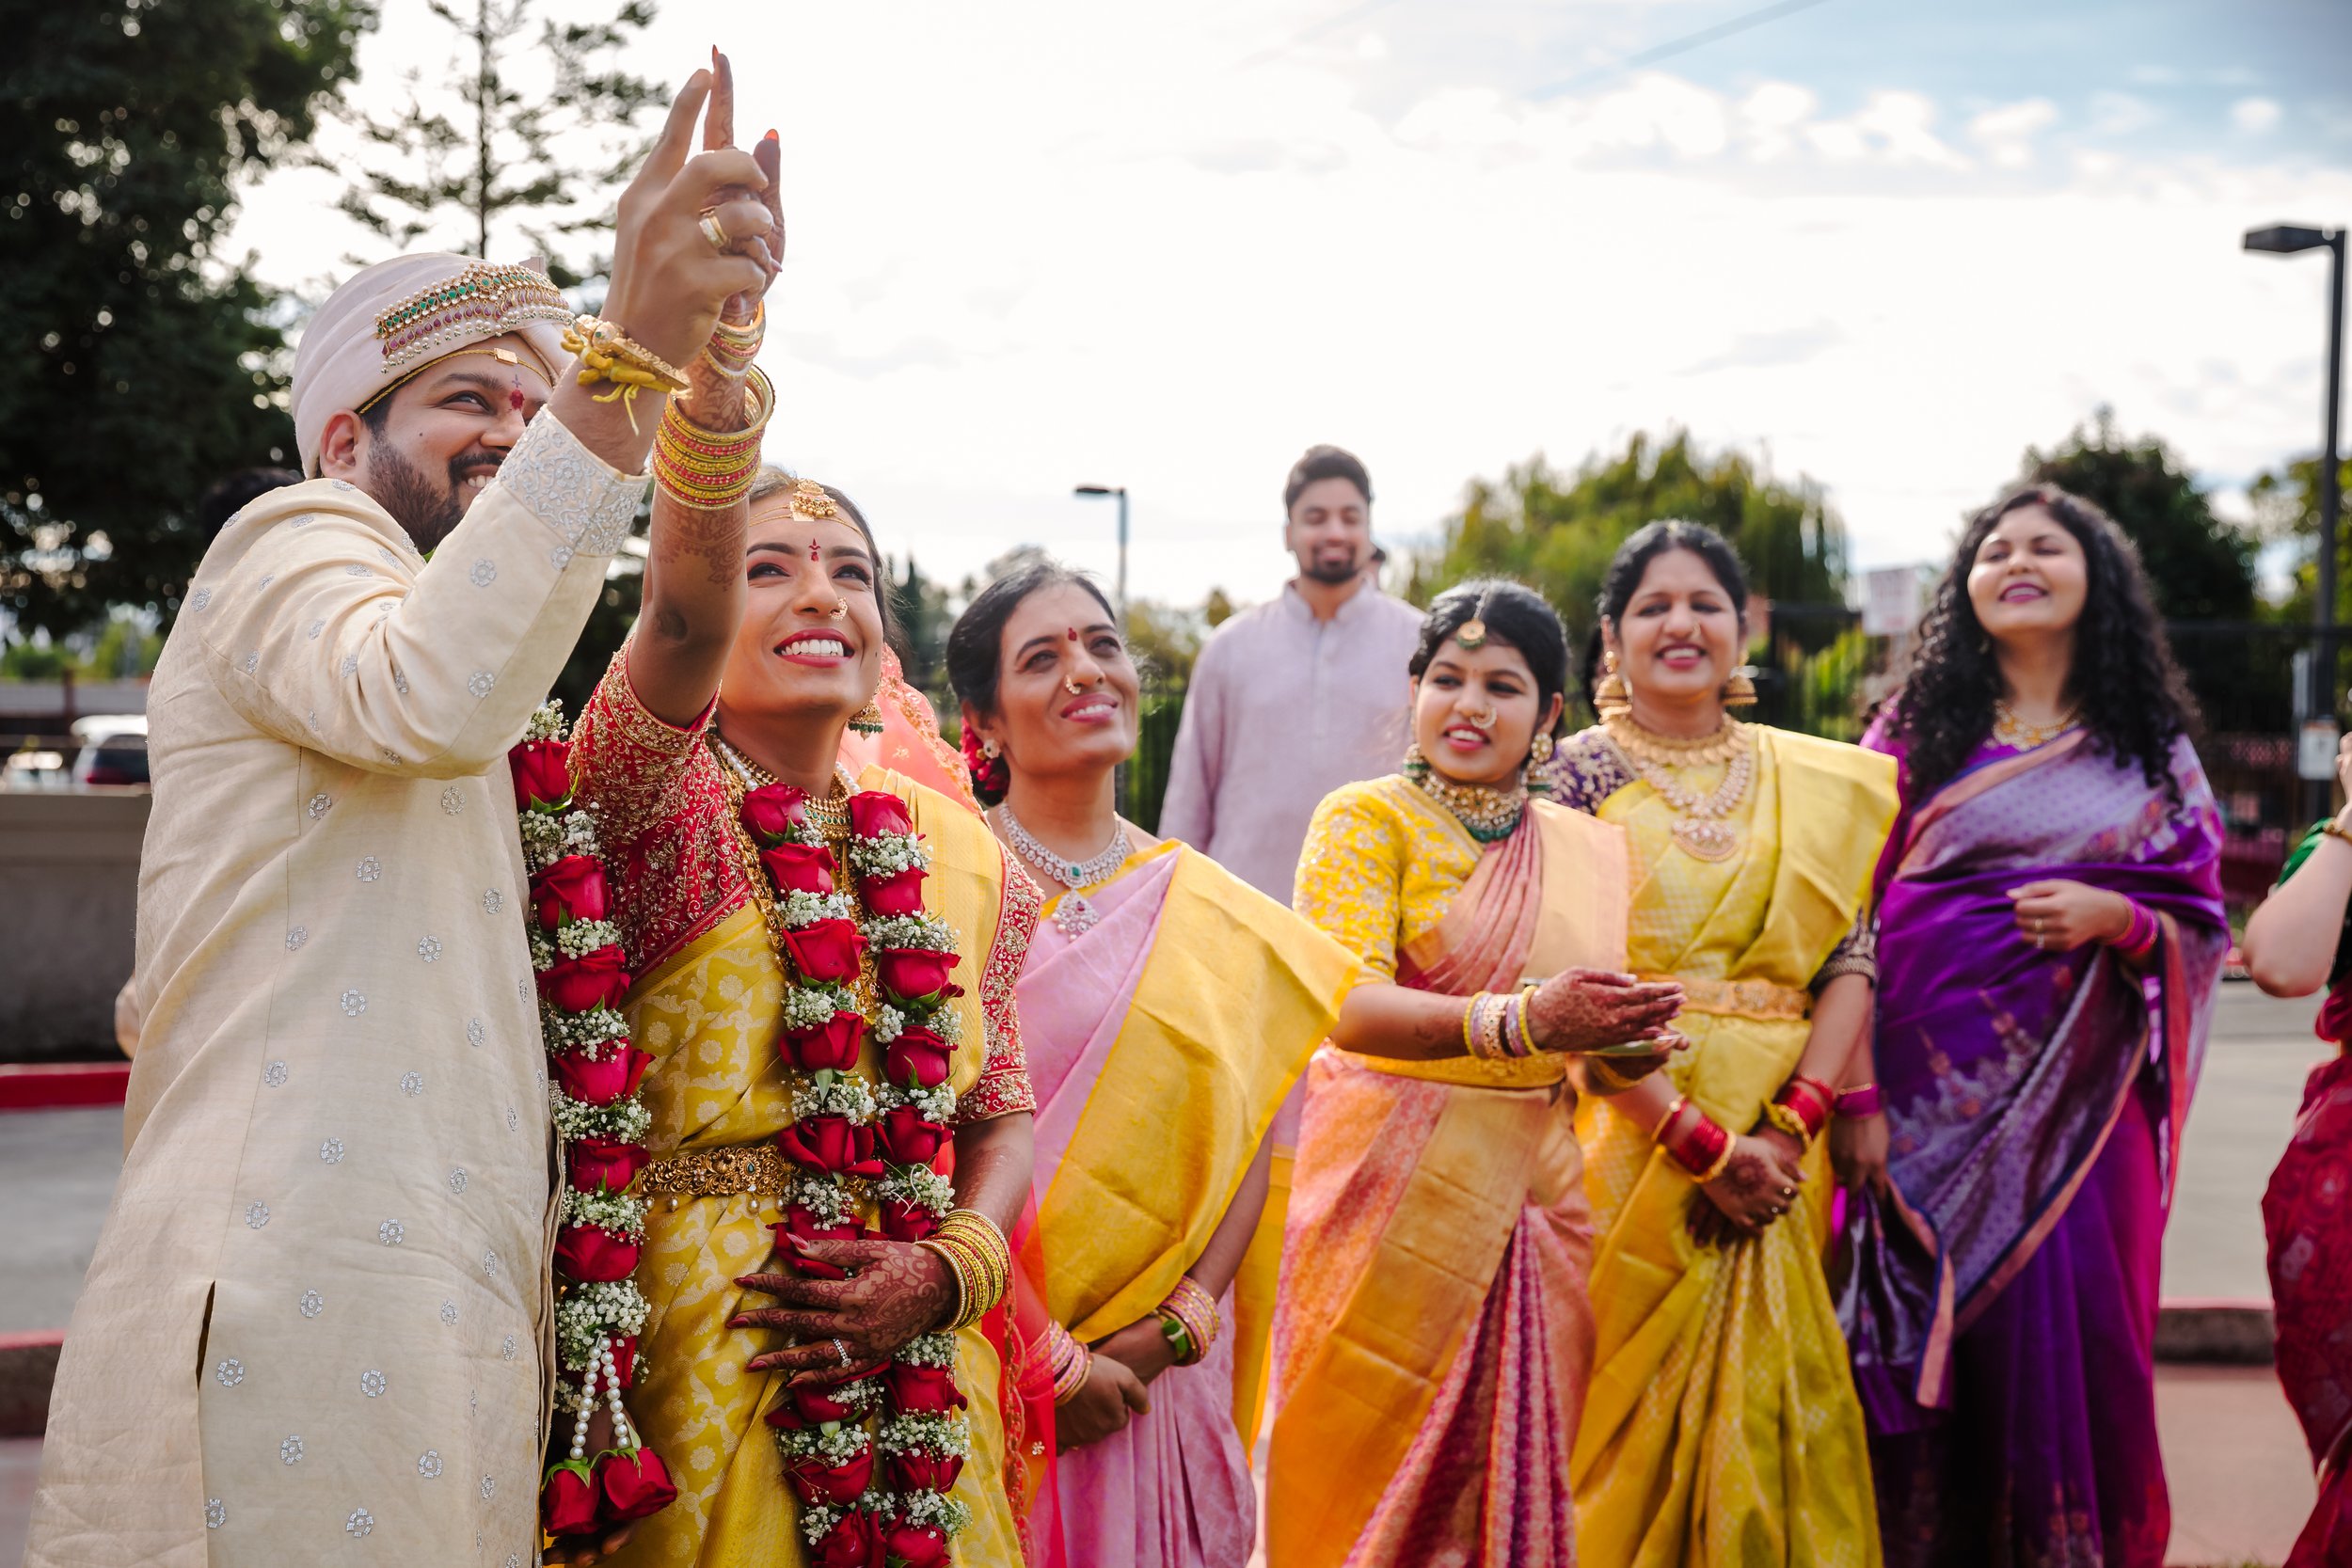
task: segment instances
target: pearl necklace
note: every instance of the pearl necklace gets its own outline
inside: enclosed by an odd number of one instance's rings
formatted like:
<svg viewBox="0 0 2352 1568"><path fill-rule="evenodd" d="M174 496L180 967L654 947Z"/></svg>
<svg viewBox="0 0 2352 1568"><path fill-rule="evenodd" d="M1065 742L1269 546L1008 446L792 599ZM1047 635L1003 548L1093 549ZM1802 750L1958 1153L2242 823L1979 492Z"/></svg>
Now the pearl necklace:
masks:
<svg viewBox="0 0 2352 1568"><path fill-rule="evenodd" d="M2046 744L2076 726L2076 708L2071 706L2050 722L2038 724L2021 719L2005 699L1995 701L1992 738L1997 742L2019 751L2031 750Z"/></svg>
<svg viewBox="0 0 2352 1568"><path fill-rule="evenodd" d="M1100 916L1082 891L1109 879L1135 851L1125 823L1115 818L1114 836L1104 848L1087 860L1073 862L1056 854L1023 826L1006 802L995 808L1016 850L1067 889L1057 903L1052 918L1066 936L1078 937L1099 921Z"/></svg>
<svg viewBox="0 0 2352 1568"><path fill-rule="evenodd" d="M1628 719L1612 718L1603 726L1611 743L1638 776L1677 815L1670 832L1677 847L1695 859L1714 863L1730 858L1740 847L1740 832L1724 818L1742 801L1753 777L1754 750L1747 727L1728 719L1717 733L1697 742L1680 741L1644 730ZM1683 784L1671 770L1677 766L1700 766L1728 757L1724 777L1715 790L1702 798Z"/></svg>

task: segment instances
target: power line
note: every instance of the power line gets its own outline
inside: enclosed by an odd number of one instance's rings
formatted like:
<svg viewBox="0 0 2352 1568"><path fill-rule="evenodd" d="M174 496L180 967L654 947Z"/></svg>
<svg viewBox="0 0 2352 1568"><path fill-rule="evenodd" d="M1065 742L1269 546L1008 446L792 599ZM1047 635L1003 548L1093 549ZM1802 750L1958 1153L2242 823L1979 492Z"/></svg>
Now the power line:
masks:
<svg viewBox="0 0 2352 1568"><path fill-rule="evenodd" d="M1596 68L1534 91L1531 97L1541 101L1664 60L1820 5L1825 0L1779 0L1772 4L1677 38L1608 65Z"/></svg>

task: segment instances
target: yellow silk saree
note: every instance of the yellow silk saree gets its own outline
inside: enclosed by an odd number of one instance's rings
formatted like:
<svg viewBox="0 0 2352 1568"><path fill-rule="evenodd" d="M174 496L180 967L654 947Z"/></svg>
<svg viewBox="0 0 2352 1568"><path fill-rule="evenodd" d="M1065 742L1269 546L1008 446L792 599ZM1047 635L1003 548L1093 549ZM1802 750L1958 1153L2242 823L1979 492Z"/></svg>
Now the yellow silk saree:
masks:
<svg viewBox="0 0 2352 1568"><path fill-rule="evenodd" d="M1812 1149L1798 1200L1761 1238L1702 1249L1685 1228L1694 1183L1633 1123L1602 1100L1584 1105L1578 1119L1597 1239L1592 1280L1598 1342L1572 1468L1581 1544L1589 1560L1613 1568L1753 1568L1756 1563L1874 1568L1881 1562L1864 1427L1823 1268L1832 1187L1825 1147ZM1623 768L1597 730L1563 748L1564 793L1629 833L1636 864L1629 960L1636 973L1682 980L1687 997L1679 1026L1692 1043L1668 1069L1677 1088L1729 1131L1749 1131L1805 1050L1813 977L1853 928L1897 802L1892 765L1856 748L1758 727L1754 783L1733 818L1745 850L1719 863L1701 862L1673 845L1674 810Z"/></svg>

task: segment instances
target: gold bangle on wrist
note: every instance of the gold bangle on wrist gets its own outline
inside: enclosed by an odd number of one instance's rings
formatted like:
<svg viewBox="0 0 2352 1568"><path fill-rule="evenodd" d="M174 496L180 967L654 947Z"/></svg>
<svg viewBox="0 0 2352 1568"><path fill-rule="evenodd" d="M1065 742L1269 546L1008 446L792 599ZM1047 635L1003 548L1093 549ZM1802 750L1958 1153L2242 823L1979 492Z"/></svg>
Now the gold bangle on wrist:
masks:
<svg viewBox="0 0 2352 1568"><path fill-rule="evenodd" d="M1722 1152L1706 1172L1693 1178L1698 1185L1704 1185L1719 1178L1732 1162L1737 1149L1737 1139L1727 1138Z"/></svg>
<svg viewBox="0 0 2352 1568"><path fill-rule="evenodd" d="M2344 814L2340 813L2327 820L2321 827L2322 833L2326 836L2335 838L2352 846L2352 827L2347 827L2343 820Z"/></svg>
<svg viewBox="0 0 2352 1568"><path fill-rule="evenodd" d="M1775 1101L1767 1103L1764 1109L1766 1118L1773 1128L1796 1139L1804 1149L1809 1150L1816 1135L1804 1119L1792 1106Z"/></svg>

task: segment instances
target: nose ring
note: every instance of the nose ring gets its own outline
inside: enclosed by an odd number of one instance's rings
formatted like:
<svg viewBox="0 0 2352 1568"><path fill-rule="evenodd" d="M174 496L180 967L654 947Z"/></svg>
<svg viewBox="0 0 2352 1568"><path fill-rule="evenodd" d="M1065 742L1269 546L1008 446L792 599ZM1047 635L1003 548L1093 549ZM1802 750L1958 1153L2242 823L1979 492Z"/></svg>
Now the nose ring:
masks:
<svg viewBox="0 0 2352 1568"><path fill-rule="evenodd" d="M1073 696L1082 694L1086 689L1073 678L1065 676L1062 683L1066 691Z"/></svg>
<svg viewBox="0 0 2352 1568"><path fill-rule="evenodd" d="M1482 731L1490 731L1497 721L1499 715L1496 709L1490 707L1482 711L1465 711L1462 716L1471 726Z"/></svg>
<svg viewBox="0 0 2352 1568"><path fill-rule="evenodd" d="M845 618L848 611L847 602L836 597L833 609L828 612L831 619L839 620Z"/></svg>

